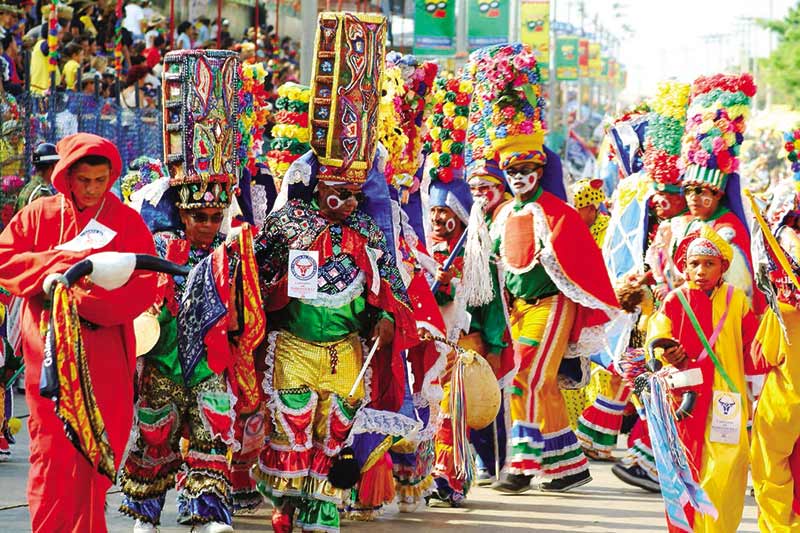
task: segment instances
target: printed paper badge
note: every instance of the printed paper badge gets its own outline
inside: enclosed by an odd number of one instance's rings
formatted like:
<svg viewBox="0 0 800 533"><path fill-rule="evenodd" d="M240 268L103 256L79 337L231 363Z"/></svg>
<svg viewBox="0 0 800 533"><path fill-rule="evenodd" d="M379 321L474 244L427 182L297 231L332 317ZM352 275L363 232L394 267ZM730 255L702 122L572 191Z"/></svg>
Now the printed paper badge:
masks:
<svg viewBox="0 0 800 533"><path fill-rule="evenodd" d="M740 394L726 391L714 390L713 394L711 431L709 437L712 442L731 444L739 444L741 433L742 404Z"/></svg>
<svg viewBox="0 0 800 533"><path fill-rule="evenodd" d="M290 250L289 255L288 282L288 296L294 298L313 299L317 297L319 266L318 257L318 251Z"/></svg>

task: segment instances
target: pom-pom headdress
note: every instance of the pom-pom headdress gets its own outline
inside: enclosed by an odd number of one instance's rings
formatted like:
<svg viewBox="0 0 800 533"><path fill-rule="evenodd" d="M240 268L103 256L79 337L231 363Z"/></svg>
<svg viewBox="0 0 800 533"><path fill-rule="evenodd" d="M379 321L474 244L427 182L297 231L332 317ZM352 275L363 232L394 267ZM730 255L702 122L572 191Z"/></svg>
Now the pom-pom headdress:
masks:
<svg viewBox="0 0 800 533"><path fill-rule="evenodd" d="M404 93L404 84L400 68L391 63L387 62L383 78L378 119L378 140L386 148L388 156L384 170L387 182L392 182L396 171L395 162L399 162L409 143L409 139L402 128L402 118L400 114L399 103Z"/></svg>
<svg viewBox="0 0 800 533"><path fill-rule="evenodd" d="M271 106L269 102L269 94L266 87L267 78L270 74L261 63L252 64L242 65L241 74L241 88L239 94L239 99L241 142L239 150L240 163L249 170L251 175L257 175L257 164L265 162L267 149L263 145L263 139L264 129L269 119Z"/></svg>
<svg viewBox="0 0 800 533"><path fill-rule="evenodd" d="M539 67L532 50L528 45L516 43L493 46L477 50L470 55L469 74L475 81L475 93L471 110L472 117L469 138L474 159L497 159L503 171L517 161L529 161L544 165L547 159L543 146L545 133L544 114L544 101L540 79Z"/></svg>
<svg viewBox="0 0 800 533"><path fill-rule="evenodd" d="M377 146L378 108L382 75L384 68L385 42L387 23L383 15L322 12L318 19L311 87L311 99L309 113L311 121L311 145L319 163L319 180L364 183L373 162Z"/></svg>
<svg viewBox="0 0 800 533"><path fill-rule="evenodd" d="M745 130L751 99L755 94L756 87L750 74L746 73L739 75L719 75L698 78L692 85L692 96L687 116L686 131L683 139L680 164L684 170L684 185L705 185L717 190L724 190L729 176L736 173L739 168L739 152Z"/></svg>
<svg viewBox="0 0 800 533"><path fill-rule="evenodd" d="M654 190L670 193L681 193L681 171L678 166L689 98L690 85L678 82L663 82L658 85L657 92L652 102L645 138L644 157L644 169L653 181Z"/></svg>
<svg viewBox="0 0 800 533"><path fill-rule="evenodd" d="M267 156L267 160L271 174L276 183L276 189L280 189L280 182L291 164L310 149L310 133L308 125L308 110L310 95L309 87L290 82L282 85L277 89L278 97L275 102L275 124L272 130L272 139Z"/></svg>
<svg viewBox="0 0 800 533"><path fill-rule="evenodd" d="M181 209L225 208L231 203L233 191L238 182L240 168L238 155L241 138L238 107L240 86L238 53L220 50L183 50L170 52L165 56L163 80L164 146L165 160L171 177L170 186L176 189L178 200L176 206Z"/></svg>
<svg viewBox="0 0 800 533"><path fill-rule="evenodd" d="M433 101L433 111L427 122L428 130L424 150L429 153L430 168L429 173L431 179L446 183L456 179L464 179L465 150L470 102L474 84L468 79L451 78L447 79L440 77L434 82Z"/></svg>
<svg viewBox="0 0 800 533"><path fill-rule="evenodd" d="M783 223L787 215L792 214L800 215L800 128L784 133L784 148L787 153L787 158L791 165L792 177L779 183L773 187L772 197L766 213L766 217L774 231Z"/></svg>
<svg viewBox="0 0 800 533"><path fill-rule="evenodd" d="M417 171L420 164L420 153L422 146L422 127L427 103L431 98L433 86L438 70L438 65L433 62L419 62L415 56L409 55L402 56L395 52L390 52L387 56L387 62L399 68L400 74L404 80L402 92L398 92L396 102L400 117L400 126L408 140L405 149L398 159L394 160L394 169L396 174L414 175Z"/></svg>

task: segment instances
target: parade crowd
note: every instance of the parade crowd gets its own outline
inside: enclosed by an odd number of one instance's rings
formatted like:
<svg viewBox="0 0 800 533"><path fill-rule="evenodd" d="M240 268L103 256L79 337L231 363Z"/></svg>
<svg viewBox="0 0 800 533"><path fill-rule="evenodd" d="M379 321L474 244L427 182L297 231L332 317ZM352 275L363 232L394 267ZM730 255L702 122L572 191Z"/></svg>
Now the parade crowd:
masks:
<svg viewBox="0 0 800 533"><path fill-rule="evenodd" d="M136 533L157 532L168 492L176 489L179 524L202 533L232 532L235 514L270 504L273 531L339 532L341 519L372 520L390 503L423 516L426 504L462 506L472 487L486 485L501 493L568 492L591 482L590 461L616 461L611 471L624 483L662 495L669 531L737 532L751 475L762 532L800 531L799 365L789 353L800 340L800 129L785 132L782 151L793 173L755 195L743 185L742 144L756 87L749 73L704 76L689 84L666 80L646 102L609 121L599 173L612 169L614 185L596 177L572 180L547 144L546 97L535 55L527 45L511 43L478 49L457 73L386 49L387 20L381 15L332 12L318 16L311 86L277 82L239 50L179 47L159 57L164 157L139 157L124 168L116 146L102 137L81 132L35 148L32 173L0 238L0 459L9 459L19 422L11 417L12 381L24 377L31 463L27 492L33 531L106 532L106 492L116 483L124 495L120 509ZM61 73L69 90L73 68L67 62ZM196 29L180 25L190 42ZM624 441L625 456L611 454Z"/></svg>

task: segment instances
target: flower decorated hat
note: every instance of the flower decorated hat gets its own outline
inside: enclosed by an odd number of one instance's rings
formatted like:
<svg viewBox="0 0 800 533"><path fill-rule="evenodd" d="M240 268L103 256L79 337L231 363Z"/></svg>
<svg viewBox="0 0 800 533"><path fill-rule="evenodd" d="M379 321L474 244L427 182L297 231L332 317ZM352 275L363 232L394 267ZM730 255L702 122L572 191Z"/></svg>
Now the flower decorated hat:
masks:
<svg viewBox="0 0 800 533"><path fill-rule="evenodd" d="M784 133L784 149L787 154L787 158L791 165L792 174L791 178L783 181L773 187L771 200L766 213L768 221L774 232L781 226L788 215L800 216L800 128Z"/></svg>
<svg viewBox="0 0 800 533"><path fill-rule="evenodd" d="M310 149L310 134L308 124L308 110L310 95L310 87L290 82L282 85L277 89L278 97L275 102L275 124L272 130L272 139L267 156L267 160L271 174L276 184L276 188L280 190L280 182L291 164Z"/></svg>
<svg viewBox="0 0 800 533"><path fill-rule="evenodd" d="M126 204L130 204L131 200L131 195L158 180L169 176L168 170L162 161L145 156L141 156L131 162L128 166L129 170L122 178L120 182L120 187L123 199Z"/></svg>
<svg viewBox="0 0 800 533"><path fill-rule="evenodd" d="M544 101L540 79L539 67L532 50L528 45L516 43L493 46L477 50L470 55L468 71L475 84L475 94L472 100L469 137L473 159L497 159L502 170L519 161L529 161L542 165L546 164L547 158L544 148L545 125L544 120Z"/></svg>
<svg viewBox="0 0 800 533"><path fill-rule="evenodd" d="M429 207L449 207L464 224L468 223L470 210L473 204L470 188L465 179L465 154L469 109L473 86L470 80L457 77L449 78L439 77L434 81L433 100L433 110L427 121L428 131L423 149L428 153L428 174L430 178L429 197Z"/></svg>
<svg viewBox="0 0 800 533"><path fill-rule="evenodd" d="M693 84L684 137L683 136L680 164L684 172L684 185L704 185L718 191L724 191L729 176L737 174L739 167L739 152L745 130L751 99L755 94L756 87L750 74L746 73L739 75L719 75L697 78Z"/></svg>
<svg viewBox="0 0 800 533"><path fill-rule="evenodd" d="M236 52L217 50L182 50L170 52L165 56L163 77L164 151L170 178L170 186L176 190L177 200L178 209L225 208L230 204L240 174L239 149L241 138L239 117L240 63Z"/></svg>
<svg viewBox="0 0 800 533"><path fill-rule="evenodd" d="M239 122L241 134L241 140L239 150L240 163L249 170L251 176L257 174L257 165L266 162L267 147L264 147L264 131L271 114L271 108L266 82L271 73L265 69L262 63L255 63L242 65L241 74L241 88L239 92L239 107L240 113Z"/></svg>
<svg viewBox="0 0 800 533"><path fill-rule="evenodd" d="M399 111L400 121L400 127L408 140L405 149L394 163L395 173L400 176L416 174L421 163L420 153L422 148L423 139L422 130L427 104L431 98L434 83L438 70L438 65L432 61L421 62L413 55L402 56L396 52L390 52L387 56L387 63L397 67L403 80L402 91L397 93L395 103Z"/></svg>
<svg viewBox="0 0 800 533"><path fill-rule="evenodd" d="M310 142L319 164L319 179L325 181L356 183L365 183L376 153L379 98L384 65L387 22L381 14L324 12L319 14L312 72L311 97L309 109L311 137Z"/></svg>
<svg viewBox="0 0 800 533"><path fill-rule="evenodd" d="M678 167L681 149L681 141L684 131L690 91L689 84L670 81L658 84L656 94L651 103L651 111L645 136L644 157L644 167L647 174L653 181L653 187L656 191L670 193L681 193L681 171Z"/></svg>
<svg viewBox="0 0 800 533"><path fill-rule="evenodd" d="M393 183L396 171L395 164L406 150L409 143L409 139L402 127L402 120L399 103L404 93L404 84L400 68L387 60L383 76L378 118L378 140L388 152L384 172L388 183Z"/></svg>

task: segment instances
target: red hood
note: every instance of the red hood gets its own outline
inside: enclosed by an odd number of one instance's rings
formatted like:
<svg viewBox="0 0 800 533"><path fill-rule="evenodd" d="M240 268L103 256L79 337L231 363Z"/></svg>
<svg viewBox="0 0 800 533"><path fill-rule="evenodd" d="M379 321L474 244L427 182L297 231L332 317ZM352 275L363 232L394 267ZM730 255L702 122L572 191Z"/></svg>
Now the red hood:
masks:
<svg viewBox="0 0 800 533"><path fill-rule="evenodd" d="M110 141L94 134L78 133L66 137L59 141L56 148L60 158L54 168L52 176L52 183L56 190L68 196L69 190L67 179L67 173L69 168L80 159L87 156L94 155L106 157L111 162L111 173L106 192L110 190L120 175L122 164L119 152L115 145Z"/></svg>

